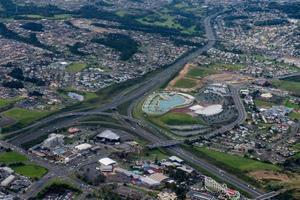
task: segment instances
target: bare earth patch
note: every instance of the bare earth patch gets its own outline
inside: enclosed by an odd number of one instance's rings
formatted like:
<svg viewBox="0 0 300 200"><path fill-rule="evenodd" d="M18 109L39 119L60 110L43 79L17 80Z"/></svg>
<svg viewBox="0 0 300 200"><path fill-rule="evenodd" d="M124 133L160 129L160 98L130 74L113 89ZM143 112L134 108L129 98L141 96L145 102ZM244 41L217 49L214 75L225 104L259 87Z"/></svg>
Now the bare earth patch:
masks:
<svg viewBox="0 0 300 200"><path fill-rule="evenodd" d="M186 77L189 71L194 67L196 67L192 64L187 63L184 67L179 73L179 75L174 78L174 79L170 81L166 89L167 90L175 90L183 92L190 92L198 88L200 88L204 85L203 84L202 80L191 78L190 77L188 78ZM189 79L196 81L196 86L191 88L176 88L176 84L179 80L184 79L184 78Z"/></svg>
<svg viewBox="0 0 300 200"><path fill-rule="evenodd" d="M260 181L265 180L273 180L283 182L289 182L290 180L290 178L285 174L277 172L269 171L263 171L259 170L261 171L254 171L249 173L250 176L255 178L255 179Z"/></svg>
<svg viewBox="0 0 300 200"><path fill-rule="evenodd" d="M207 83L211 82L215 82L229 84L240 84L249 82L254 80L254 78L247 76L237 74L228 72L224 73L222 73L210 75L204 78L203 81Z"/></svg>

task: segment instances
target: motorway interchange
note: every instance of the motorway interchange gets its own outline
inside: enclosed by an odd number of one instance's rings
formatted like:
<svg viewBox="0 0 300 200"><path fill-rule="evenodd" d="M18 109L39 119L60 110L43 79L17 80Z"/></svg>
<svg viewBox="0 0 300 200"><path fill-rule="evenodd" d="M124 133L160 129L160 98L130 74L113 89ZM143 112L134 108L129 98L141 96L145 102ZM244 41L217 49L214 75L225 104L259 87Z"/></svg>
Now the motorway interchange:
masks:
<svg viewBox="0 0 300 200"><path fill-rule="evenodd" d="M151 144L161 144L170 140L157 130L146 126L144 122L133 118L132 113L134 106L146 95L152 92L160 87L170 80L187 62L213 47L216 41L214 32L212 28L211 21L219 14L215 14L205 19L205 27L207 40L207 44L203 47L183 57L150 79L140 84L141 86L128 93L116 95L110 103L104 105L100 108L93 110L82 112L71 111L51 116L42 120L23 129L10 133L11 136L5 144L22 153L27 155L27 152L17 147L22 144L33 140L50 133L58 129L75 125L85 118L85 117L99 115L111 118L118 119L122 126L146 140ZM170 146L166 145L164 146L168 152L181 158L191 164L199 167L209 172L221 180L232 185L258 199L267 199L275 193L264 194L260 191L239 178L235 175L230 174L218 168L177 145L175 146L172 142ZM38 159L29 155L32 159L37 161L39 164L48 168L50 172L44 177L35 183L21 198L26 198L30 197L48 180L54 177L72 173L72 169L68 169L63 166L57 166ZM244 107L239 97L239 88L232 87L231 92L235 105L238 111L238 118L233 122L211 133L211 135L225 132L244 121L246 116ZM115 109L119 106L130 101L126 116L115 112L107 112ZM75 180L71 180L77 185L86 192L93 188Z"/></svg>

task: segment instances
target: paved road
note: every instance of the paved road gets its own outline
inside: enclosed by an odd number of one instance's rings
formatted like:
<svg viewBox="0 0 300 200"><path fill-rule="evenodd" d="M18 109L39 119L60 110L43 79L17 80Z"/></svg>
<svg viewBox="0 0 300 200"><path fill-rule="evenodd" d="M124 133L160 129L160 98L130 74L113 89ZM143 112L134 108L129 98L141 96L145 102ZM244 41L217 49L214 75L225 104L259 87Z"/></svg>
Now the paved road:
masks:
<svg viewBox="0 0 300 200"><path fill-rule="evenodd" d="M204 160L185 150L177 146L173 147L169 147L168 149L170 153L179 157L188 162L201 167L220 179L221 180L230 183L237 188L239 188L255 197L262 195L263 193L259 191L245 182L235 176L228 173L218 168ZM243 104L239 96L239 87L232 87L230 88L233 100L238 111L238 118L233 122L228 125L222 126L219 130L214 131L212 135L225 132L232 129L236 125L242 123L246 118L246 112L244 108ZM151 130L151 134L144 129L140 127L136 124L131 123L131 126L135 128L136 132L142 137L154 143L160 143L165 140L168 140L164 135L158 131L155 134L153 133L155 130L148 127L148 130ZM129 111L128 115L131 116L132 110L127 110ZM130 108L134 108L131 105ZM126 124L126 122L123 123Z"/></svg>
<svg viewBox="0 0 300 200"><path fill-rule="evenodd" d="M206 35L208 40L207 45L180 59L170 66L152 78L146 81L138 88L133 92L119 95L114 98L112 102L107 104L100 108L95 110L90 113L80 113L83 115L93 115L97 112L103 112L110 109L115 108L123 103L137 99L138 99L158 88L167 82L189 61L213 47L215 43L215 37L211 25L211 19L219 14L214 15L206 18L205 21ZM27 140L26 138L34 139L38 137L39 133L44 131L44 129L37 130L39 127L46 126L48 131L61 127L65 127L69 124L74 124L81 118L77 116L75 119L70 117L77 115L71 112L69 113L61 114L56 116L52 116L46 119L40 121L24 129L11 133L14 134L23 132L26 134L20 134L12 140L13 143L20 144ZM190 162L202 167L221 179L232 184L237 187L242 189L254 196L259 196L261 193L249 186L244 182L231 175L226 173L221 170L188 152L178 147L169 148L170 152ZM130 127L138 134L142 137L154 143L162 142L163 136L159 137L155 134L149 132L140 127L138 123L134 122L129 123L122 117L123 122L121 123ZM235 96L234 100L237 105L239 112L239 120L235 121L238 123L244 118L243 113L243 106L240 107L239 98ZM222 131L233 128L232 125L223 127ZM34 128L38 131L29 133L25 130L33 130ZM58 120L59 118L59 122L55 123L55 127L52 122Z"/></svg>

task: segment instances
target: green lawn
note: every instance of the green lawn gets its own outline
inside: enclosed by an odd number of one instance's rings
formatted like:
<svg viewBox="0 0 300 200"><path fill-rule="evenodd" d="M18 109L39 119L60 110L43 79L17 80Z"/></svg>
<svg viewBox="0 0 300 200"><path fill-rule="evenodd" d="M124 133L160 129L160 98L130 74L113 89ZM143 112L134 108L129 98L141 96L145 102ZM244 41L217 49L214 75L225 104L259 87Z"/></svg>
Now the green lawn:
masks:
<svg viewBox="0 0 300 200"><path fill-rule="evenodd" d="M170 125L188 125L199 124L203 124L203 122L199 119L191 116L185 113L180 113L170 112L158 118L161 121L165 124Z"/></svg>
<svg viewBox="0 0 300 200"><path fill-rule="evenodd" d="M76 73L81 71L88 66L86 65L88 64L78 62L74 62L76 63L73 63L69 65L66 67L66 71L72 73Z"/></svg>
<svg viewBox="0 0 300 200"><path fill-rule="evenodd" d="M26 110L27 109L17 108L13 108L9 110L5 112L4 111L4 115L17 121L23 125L27 125L50 114L50 112L44 111Z"/></svg>
<svg viewBox="0 0 300 200"><path fill-rule="evenodd" d="M175 83L174 87L181 88L192 88L196 86L197 84L195 80L187 79L188 78L184 78L179 80Z"/></svg>
<svg viewBox="0 0 300 200"><path fill-rule="evenodd" d="M296 143L295 146L294 144L292 148L298 151L300 151L300 142L298 143Z"/></svg>
<svg viewBox="0 0 300 200"><path fill-rule="evenodd" d="M277 171L281 169L277 166L271 164L265 163L251 159L246 158L225 153L212 150L211 150L207 148L194 147L193 149L201 155L204 155L213 160L232 169L236 169L245 172L260 170L268 170Z"/></svg>
<svg viewBox="0 0 300 200"><path fill-rule="evenodd" d="M261 107L273 107L271 106L276 105L272 102L260 99L255 99L254 102L256 106Z"/></svg>
<svg viewBox="0 0 300 200"><path fill-rule="evenodd" d="M41 19L59 20L67 19L72 17L72 15L68 14L58 14L51 17L48 17L40 15L32 14L28 14L30 15L22 15L20 16L25 17L27 18L36 20Z"/></svg>
<svg viewBox="0 0 300 200"><path fill-rule="evenodd" d="M288 116L294 120L296 119L300 120L300 113L296 112L292 111L294 112L289 113L289 115Z"/></svg>
<svg viewBox="0 0 300 200"><path fill-rule="evenodd" d="M1 152L0 155L0 163L5 164L9 164L14 163L27 161L28 160L26 156L23 155L16 152L11 151L9 152Z"/></svg>
<svg viewBox="0 0 300 200"><path fill-rule="evenodd" d="M20 174L29 178L35 179L39 179L47 173L49 171L46 168L32 164L23 164L25 165L17 166L13 166L12 168L16 173Z"/></svg>
<svg viewBox="0 0 300 200"><path fill-rule="evenodd" d="M4 99L0 99L0 108L3 107L4 107L10 104L11 102L11 101Z"/></svg>
<svg viewBox="0 0 300 200"><path fill-rule="evenodd" d="M157 149L153 149L155 150L150 150L144 153L146 154L143 157L142 155L143 159L151 160L155 160L157 158L159 160L160 160L168 158L168 156L163 150Z"/></svg>
<svg viewBox="0 0 300 200"><path fill-rule="evenodd" d="M216 70L211 69L199 68L192 68L188 73L187 75L191 77L200 78L202 78L212 74L216 73Z"/></svg>
<svg viewBox="0 0 300 200"><path fill-rule="evenodd" d="M293 103L288 100L287 99L284 103L285 106L290 108L299 109L300 109L300 105L298 104Z"/></svg>
<svg viewBox="0 0 300 200"><path fill-rule="evenodd" d="M237 71L242 69L243 67L244 69L244 65L238 64L231 64L215 63L217 64L213 64L210 66L214 69L226 70L233 71Z"/></svg>
<svg viewBox="0 0 300 200"><path fill-rule="evenodd" d="M288 91L296 95L300 95L300 84L299 82L287 81L279 80L275 80L277 81L273 81L272 84L278 88L280 88L280 89Z"/></svg>

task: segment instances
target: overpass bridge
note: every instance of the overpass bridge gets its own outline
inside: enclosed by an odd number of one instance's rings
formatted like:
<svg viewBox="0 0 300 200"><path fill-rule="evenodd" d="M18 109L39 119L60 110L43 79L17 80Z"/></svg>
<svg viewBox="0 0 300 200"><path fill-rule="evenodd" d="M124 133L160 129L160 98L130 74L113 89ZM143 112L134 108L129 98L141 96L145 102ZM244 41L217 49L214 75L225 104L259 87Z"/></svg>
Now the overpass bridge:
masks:
<svg viewBox="0 0 300 200"><path fill-rule="evenodd" d="M165 148L174 146L178 145L182 143L182 141L172 140L168 140L170 141L163 141L147 145L148 148L150 149L161 148Z"/></svg>
<svg viewBox="0 0 300 200"><path fill-rule="evenodd" d="M274 191L267 193L257 197L256 198L255 200L268 200L273 198L279 195L281 193L278 191Z"/></svg>

